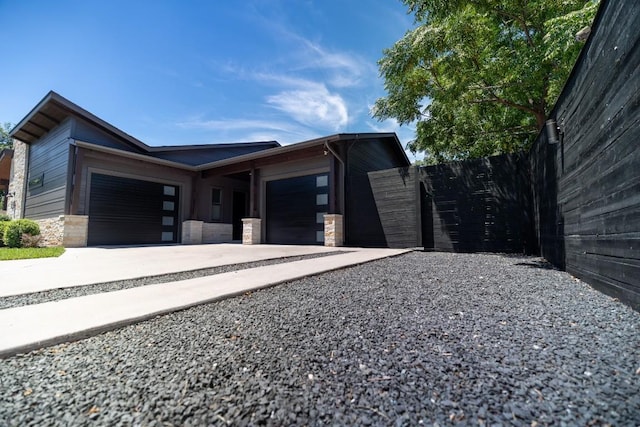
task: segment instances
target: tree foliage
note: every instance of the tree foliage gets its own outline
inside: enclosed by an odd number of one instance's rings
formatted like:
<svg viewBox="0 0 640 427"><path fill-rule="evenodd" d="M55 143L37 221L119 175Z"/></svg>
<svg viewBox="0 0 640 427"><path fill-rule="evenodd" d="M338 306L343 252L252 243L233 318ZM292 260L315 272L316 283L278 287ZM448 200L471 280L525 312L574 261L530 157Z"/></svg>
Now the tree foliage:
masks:
<svg viewBox="0 0 640 427"><path fill-rule="evenodd" d="M0 127L0 150L7 148L13 148L13 141L9 134L9 133L13 127L12 123L6 122Z"/></svg>
<svg viewBox="0 0 640 427"><path fill-rule="evenodd" d="M534 140L563 86L582 46L574 35L592 20L597 9L597 0L403 0L415 17L417 26L385 52L378 65L385 80L386 97L378 99L371 113L380 120L394 118L401 124L416 123L416 138L408 146L414 151L425 151L430 162L485 156L521 150Z"/></svg>

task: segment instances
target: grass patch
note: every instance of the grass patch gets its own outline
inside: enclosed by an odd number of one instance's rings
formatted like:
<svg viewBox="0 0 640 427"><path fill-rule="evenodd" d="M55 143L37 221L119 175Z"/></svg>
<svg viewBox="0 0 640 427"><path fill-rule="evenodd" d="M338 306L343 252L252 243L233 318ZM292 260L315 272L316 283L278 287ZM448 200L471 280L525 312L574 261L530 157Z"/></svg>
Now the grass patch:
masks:
<svg viewBox="0 0 640 427"><path fill-rule="evenodd" d="M0 250L0 260L6 260L29 259L39 258L58 257L63 254L65 250L64 247L20 248L10 248L2 247Z"/></svg>

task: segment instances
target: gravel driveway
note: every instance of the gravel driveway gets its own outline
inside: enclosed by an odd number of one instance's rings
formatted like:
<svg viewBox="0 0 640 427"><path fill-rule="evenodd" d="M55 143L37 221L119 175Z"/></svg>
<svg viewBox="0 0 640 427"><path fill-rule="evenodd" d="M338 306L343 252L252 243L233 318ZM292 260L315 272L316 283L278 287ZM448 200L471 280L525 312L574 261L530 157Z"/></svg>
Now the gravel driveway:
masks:
<svg viewBox="0 0 640 427"><path fill-rule="evenodd" d="M275 425L555 425L637 425L640 421L640 314L563 273L549 268L537 258L415 252L305 279L246 295L174 313L75 343L61 345L0 361L0 425Z"/></svg>

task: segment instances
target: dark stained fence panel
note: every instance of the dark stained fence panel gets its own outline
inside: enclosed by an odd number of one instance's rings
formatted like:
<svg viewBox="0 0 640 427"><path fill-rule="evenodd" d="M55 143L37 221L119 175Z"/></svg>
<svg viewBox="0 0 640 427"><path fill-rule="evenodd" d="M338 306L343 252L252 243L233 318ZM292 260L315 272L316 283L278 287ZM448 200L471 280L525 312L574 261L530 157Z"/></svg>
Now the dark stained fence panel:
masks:
<svg viewBox="0 0 640 427"><path fill-rule="evenodd" d="M370 172L385 170L401 166L407 166L406 160L399 155L392 145L392 141L374 138L358 139L348 143L346 151L345 208L345 243L350 246L369 247L389 247L381 219L378 214L374 194L368 174Z"/></svg>
<svg viewBox="0 0 640 427"><path fill-rule="evenodd" d="M530 214L529 166L525 154L515 154L436 165L421 168L422 178L424 185L423 196L428 198L421 203L431 207L430 217L425 213L426 218L425 226L432 225L432 232L423 233L426 248L442 251L463 252L486 252L531 253L536 251Z"/></svg>
<svg viewBox="0 0 640 427"><path fill-rule="evenodd" d="M367 213L372 216L377 214L387 246L391 248L409 248L422 246L421 206L418 198L420 194L419 187L419 170L415 167L405 167L381 171L369 172L368 175L376 208Z"/></svg>
<svg viewBox="0 0 640 427"><path fill-rule="evenodd" d="M328 212L328 177L325 173L321 175L312 175L269 181L266 185L266 242L274 244L323 244L324 228L323 214Z"/></svg>
<svg viewBox="0 0 640 427"><path fill-rule="evenodd" d="M179 187L154 182L93 173L91 177L88 238L88 245L121 245L175 243L178 238L178 229Z"/></svg>
<svg viewBox="0 0 640 427"><path fill-rule="evenodd" d="M640 25L640 3L620 0L603 1L591 35L551 115L560 126L562 132L560 144L549 145L546 134L542 131L530 152L535 217L541 254L557 266L639 310L640 308L640 92Z"/></svg>

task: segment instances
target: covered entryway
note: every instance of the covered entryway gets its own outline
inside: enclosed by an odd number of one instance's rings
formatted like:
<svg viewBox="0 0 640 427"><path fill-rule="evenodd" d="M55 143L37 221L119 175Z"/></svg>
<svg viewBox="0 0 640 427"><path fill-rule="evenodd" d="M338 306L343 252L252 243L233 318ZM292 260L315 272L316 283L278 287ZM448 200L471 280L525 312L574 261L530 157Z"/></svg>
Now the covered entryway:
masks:
<svg viewBox="0 0 640 427"><path fill-rule="evenodd" d="M271 181L266 183L266 242L274 244L324 244L324 216L328 211L329 190L327 174L318 174Z"/></svg>
<svg viewBox="0 0 640 427"><path fill-rule="evenodd" d="M88 238L88 245L121 245L174 243L178 241L178 228L179 190L177 186L136 179L93 173L91 177L89 211Z"/></svg>

